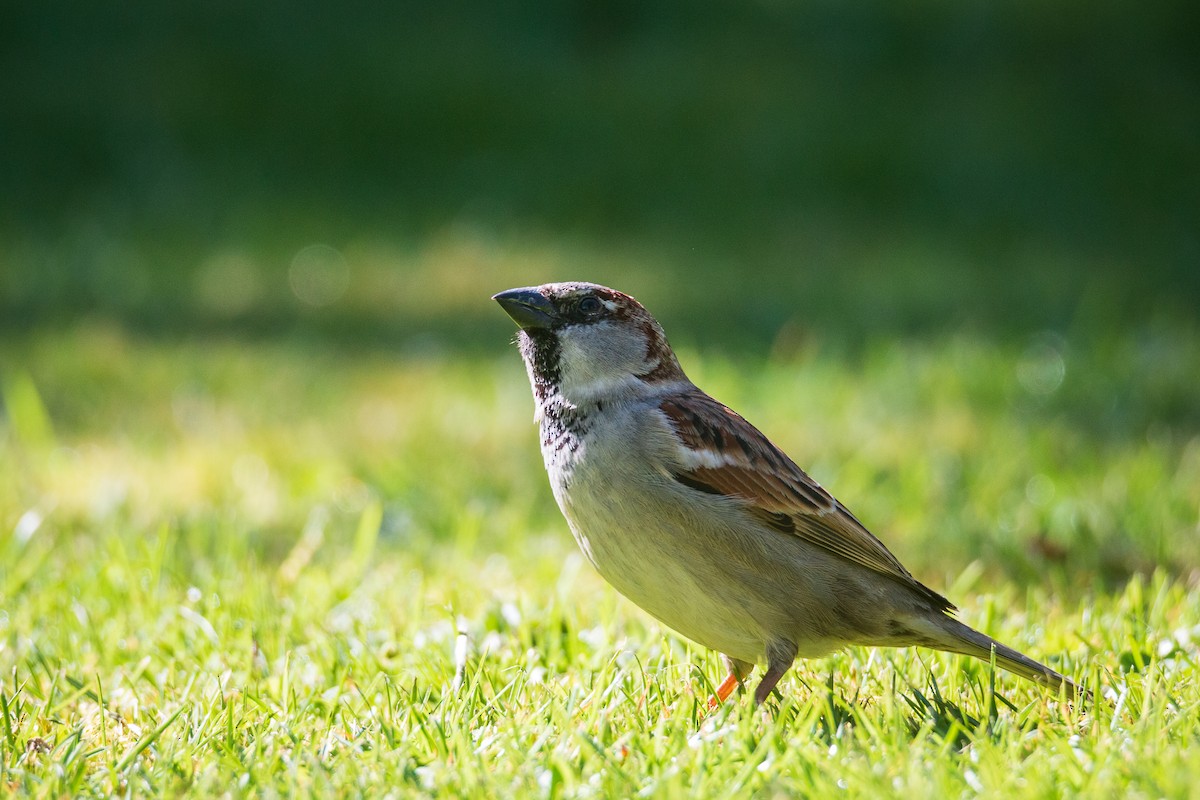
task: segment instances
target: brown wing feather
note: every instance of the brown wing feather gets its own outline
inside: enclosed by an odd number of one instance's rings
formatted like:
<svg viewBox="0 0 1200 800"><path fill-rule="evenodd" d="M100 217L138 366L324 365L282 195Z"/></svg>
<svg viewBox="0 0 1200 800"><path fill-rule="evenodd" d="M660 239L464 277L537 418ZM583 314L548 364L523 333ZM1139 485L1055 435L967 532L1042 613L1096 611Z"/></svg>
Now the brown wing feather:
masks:
<svg viewBox="0 0 1200 800"><path fill-rule="evenodd" d="M797 536L832 553L901 582L947 612L955 607L945 598L917 581L886 547L843 506L744 418L697 389L662 401L660 407L685 444L697 451L711 454L720 464L681 467L673 477L693 489L742 499L748 503L748 510L775 530Z"/></svg>

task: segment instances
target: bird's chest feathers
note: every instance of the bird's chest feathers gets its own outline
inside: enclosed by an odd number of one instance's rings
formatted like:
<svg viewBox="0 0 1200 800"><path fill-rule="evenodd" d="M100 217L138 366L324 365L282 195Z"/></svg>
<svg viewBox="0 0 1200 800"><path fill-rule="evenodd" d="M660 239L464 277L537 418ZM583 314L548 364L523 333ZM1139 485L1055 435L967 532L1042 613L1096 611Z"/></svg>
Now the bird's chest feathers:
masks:
<svg viewBox="0 0 1200 800"><path fill-rule="evenodd" d="M713 577L708 562L687 557L689 549L714 550L713 528L699 525L673 482L665 478L659 465L664 462L671 435L665 426L655 424L655 416L637 403L610 402L600 414L592 405L579 407L560 398L547 397L539 406L542 450L553 493L579 547L598 572L622 594L663 622L704 645L751 660L760 652L757 632L746 630L746 623L729 617L730 599L713 588Z"/></svg>
<svg viewBox="0 0 1200 800"><path fill-rule="evenodd" d="M577 465L585 456L587 436L592 426L588 412L568 402L559 394L552 394L539 403L538 416L543 459L556 496L569 485Z"/></svg>
<svg viewBox="0 0 1200 800"><path fill-rule="evenodd" d="M644 540L646 514L652 511L642 488L647 464L638 455L637 433L629 410L618 403L606 408L606 413L600 413L593 406L584 410L565 402L544 405L540 418L542 451L554 496L581 548L596 567L607 577L617 568L619 572L637 571ZM633 560L634 564L624 565L625 560Z"/></svg>

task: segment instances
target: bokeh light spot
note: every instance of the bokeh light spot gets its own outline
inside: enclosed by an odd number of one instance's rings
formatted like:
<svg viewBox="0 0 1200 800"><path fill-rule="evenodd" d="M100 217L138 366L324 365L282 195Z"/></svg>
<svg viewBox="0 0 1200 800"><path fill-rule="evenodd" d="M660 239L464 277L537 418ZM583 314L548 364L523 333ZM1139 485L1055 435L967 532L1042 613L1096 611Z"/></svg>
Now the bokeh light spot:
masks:
<svg viewBox="0 0 1200 800"><path fill-rule="evenodd" d="M1017 378L1024 389L1032 395L1043 396L1052 394L1060 387L1065 377L1066 365L1061 346L1047 337L1031 345L1026 349L1016 367Z"/></svg>
<svg viewBox="0 0 1200 800"><path fill-rule="evenodd" d="M328 306L338 301L348 289L350 277L348 264L342 254L335 248L322 244L314 244L301 249L293 258L288 274L290 287L297 298L305 304L318 308Z"/></svg>

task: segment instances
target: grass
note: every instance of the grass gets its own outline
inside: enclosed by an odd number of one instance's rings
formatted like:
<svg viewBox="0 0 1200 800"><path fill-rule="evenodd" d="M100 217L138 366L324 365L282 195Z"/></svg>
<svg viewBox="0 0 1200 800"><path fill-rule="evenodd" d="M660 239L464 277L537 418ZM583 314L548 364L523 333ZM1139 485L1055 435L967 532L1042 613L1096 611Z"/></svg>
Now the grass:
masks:
<svg viewBox="0 0 1200 800"><path fill-rule="evenodd" d="M542 475L524 373L513 351L407 353L290 340L147 339L100 321L0 340L4 416L0 450L0 788L25 796L194 795L677 796L1058 796L1189 797L1200 783L1200 580L1194 568L1200 557L1200 350L1194 330L1171 328L1100 342L1046 338L1000 344L964 336L839 348L779 342L769 356L732 358L682 347L683 362L700 384L745 413L843 499L920 577L958 601L964 620L1090 684L1106 701L1076 709L985 664L919 650L851 650L796 666L765 711L744 696L707 716L706 693L722 677L718 659L660 627L605 586L576 552ZM510 328L497 313L493 336L503 342Z"/></svg>

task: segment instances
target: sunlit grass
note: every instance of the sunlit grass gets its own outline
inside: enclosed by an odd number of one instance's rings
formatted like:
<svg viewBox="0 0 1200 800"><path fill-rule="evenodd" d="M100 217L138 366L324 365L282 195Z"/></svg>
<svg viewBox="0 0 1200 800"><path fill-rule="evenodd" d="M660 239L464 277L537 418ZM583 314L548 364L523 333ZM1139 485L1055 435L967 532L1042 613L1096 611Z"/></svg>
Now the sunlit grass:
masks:
<svg viewBox="0 0 1200 800"><path fill-rule="evenodd" d="M718 659L666 631L609 590L575 551L541 473L525 375L513 351L461 356L341 350L304 341L151 341L99 323L0 343L5 420L0 444L0 786L31 795L352 793L513 796L760 795L1057 796L1187 796L1200 778L1200 624L1196 572L1200 526L1199 348L1183 331L1105 347L1045 340L999 345L966 337L872 346L848 356L815 344L777 348L771 358L728 359L682 347L683 364L705 388L744 412L846 502L921 577L959 602L965 620L1092 685L1106 700L1094 708L1074 708L984 664L924 651L853 650L796 666L767 710L752 710L746 696L706 717L707 690L722 676Z"/></svg>

